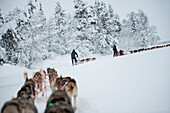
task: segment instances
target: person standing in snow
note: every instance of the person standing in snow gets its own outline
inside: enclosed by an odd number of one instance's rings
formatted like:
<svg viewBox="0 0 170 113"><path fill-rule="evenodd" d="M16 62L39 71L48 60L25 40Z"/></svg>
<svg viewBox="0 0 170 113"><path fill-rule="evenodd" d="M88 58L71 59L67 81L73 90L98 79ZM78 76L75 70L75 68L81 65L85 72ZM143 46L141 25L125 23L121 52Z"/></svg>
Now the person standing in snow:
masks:
<svg viewBox="0 0 170 113"><path fill-rule="evenodd" d="M116 56L118 56L118 52L115 44L113 47L114 54L113 57Z"/></svg>
<svg viewBox="0 0 170 113"><path fill-rule="evenodd" d="M75 52L74 48L71 54L72 63L73 67L75 65L77 65L77 61L76 57L78 57L78 54Z"/></svg>

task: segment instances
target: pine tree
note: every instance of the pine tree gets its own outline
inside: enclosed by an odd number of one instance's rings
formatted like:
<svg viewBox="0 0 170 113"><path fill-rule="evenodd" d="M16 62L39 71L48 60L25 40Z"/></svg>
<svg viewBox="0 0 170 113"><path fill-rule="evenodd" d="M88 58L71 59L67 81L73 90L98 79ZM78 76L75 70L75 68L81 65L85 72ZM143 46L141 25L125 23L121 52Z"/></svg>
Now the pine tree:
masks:
<svg viewBox="0 0 170 113"><path fill-rule="evenodd" d="M0 10L0 29L4 24L4 19L1 12L1 8Z"/></svg>
<svg viewBox="0 0 170 113"><path fill-rule="evenodd" d="M46 38L44 34L46 27L45 29L46 22L46 18L42 9L41 3L39 9L37 5L37 7L32 14L25 23L24 21L22 25L18 27L18 30L23 40L19 43L21 49L20 58L23 58L18 62L22 65L24 64L25 66L29 68L34 64L47 58L48 54L45 52L47 52L46 45L44 40L47 40L44 38Z"/></svg>
<svg viewBox="0 0 170 113"><path fill-rule="evenodd" d="M29 0L27 6L26 5L27 9L26 14L30 19L31 17L34 13L37 8L38 4L37 0Z"/></svg>
<svg viewBox="0 0 170 113"><path fill-rule="evenodd" d="M150 26L149 25L148 18L147 17L142 10L139 10L137 14L138 19L139 23L138 26L139 38L140 38L138 43L140 46L141 47L147 47L149 43L149 38L151 37L148 37L148 30Z"/></svg>
<svg viewBox="0 0 170 113"><path fill-rule="evenodd" d="M96 25L96 15L94 9L94 7L93 6L89 6L84 2L81 0L74 0L74 5L75 3L74 8L75 8L74 21L74 26L76 26L74 34L74 40L72 40L74 45L76 46L72 49L76 49L75 48L82 54L83 57L83 54L86 55L91 52L94 51L94 45L95 29L94 29Z"/></svg>
<svg viewBox="0 0 170 113"><path fill-rule="evenodd" d="M55 52L57 54L65 54L66 52L65 48L66 40L67 37L66 36L67 26L66 28L67 22L67 16L65 12L62 8L59 1L58 3L57 1L56 6L54 11L54 15L49 21L48 31L50 32L49 36L50 34L49 40L51 40L47 43L49 43L48 50L48 51L53 52Z"/></svg>
<svg viewBox="0 0 170 113"><path fill-rule="evenodd" d="M64 37L66 22L66 14L64 10L62 10L62 8L59 2L58 1L55 8L54 21L55 19L56 29L58 33L57 32L58 36L59 38L60 36L60 40L63 41L62 44L64 42L64 38L66 37Z"/></svg>
<svg viewBox="0 0 170 113"><path fill-rule="evenodd" d="M74 0L74 2L75 6L74 4L75 12L74 19L76 20L78 25L77 24L77 29L78 31L82 31L88 27L88 20L87 19L88 17L87 6L88 8L87 4L86 4L81 0Z"/></svg>
<svg viewBox="0 0 170 113"><path fill-rule="evenodd" d="M138 21L137 22L136 14L133 12L132 12L128 15L129 19L130 20L128 20L131 26L130 25L132 33L135 34L135 33L137 29L137 25Z"/></svg>
<svg viewBox="0 0 170 113"><path fill-rule="evenodd" d="M118 15L114 13L113 9L111 5L109 5L109 11L108 9L109 17L109 18L107 22L106 23L107 29L107 33L106 34L108 35L107 38L108 36L107 40L108 44L112 47L116 44L116 41L115 40L119 39L120 32L122 28L121 27L120 19Z"/></svg>
<svg viewBox="0 0 170 113"><path fill-rule="evenodd" d="M20 9L16 8L15 9L11 11L6 15L4 17L4 26L2 28L3 30L2 35L1 46L6 49L4 50L6 51L5 54L7 62L11 63L12 65L12 63L17 64L18 62L19 47L18 44L21 40L21 38L18 34L17 25L18 27L19 23L21 23L24 14L23 13Z"/></svg>
<svg viewBox="0 0 170 113"><path fill-rule="evenodd" d="M121 40L120 38L121 43L120 46L126 50L131 50L135 49L142 48L146 47L154 43L155 44L159 39L159 37L157 35L156 30L155 28L151 26L151 28L149 25L148 18L141 9L136 13L132 12L129 14L128 15L128 19L123 21L123 25L121 33Z"/></svg>
<svg viewBox="0 0 170 113"><path fill-rule="evenodd" d="M15 33L12 29L8 29L6 33L2 35L2 39L0 40L1 46L1 47L5 49L6 53L5 52L6 59L8 63L18 63L18 59L16 55L17 55L16 52L18 49L18 41L19 41Z"/></svg>
<svg viewBox="0 0 170 113"><path fill-rule="evenodd" d="M137 14L133 12L129 13L131 14L127 14L127 20L125 19L123 20L122 27L123 28L121 32L121 38L119 39L120 43L119 46L120 48L126 50L124 51L128 51L139 48L139 41L138 43L139 37L139 32L138 27L139 21L137 17Z"/></svg>
<svg viewBox="0 0 170 113"><path fill-rule="evenodd" d="M4 23L4 18L3 15L2 16L1 9L0 9L0 38L3 33L3 27L5 23ZM0 39L1 39L1 38Z"/></svg>
<svg viewBox="0 0 170 113"><path fill-rule="evenodd" d="M153 45L157 44L157 43L160 39L160 37L158 35L156 26L151 26L148 31L148 33L149 41L148 39L149 45Z"/></svg>
<svg viewBox="0 0 170 113"><path fill-rule="evenodd" d="M116 36L115 21L116 23L115 19L115 15L113 11L113 9L110 4L108 9L105 4L104 2L100 2L97 0L95 2L95 9L97 16L97 32L96 43L97 47L96 45L96 51L97 49L97 48L101 48L100 51L102 53L109 53L111 52L111 48L115 43Z"/></svg>

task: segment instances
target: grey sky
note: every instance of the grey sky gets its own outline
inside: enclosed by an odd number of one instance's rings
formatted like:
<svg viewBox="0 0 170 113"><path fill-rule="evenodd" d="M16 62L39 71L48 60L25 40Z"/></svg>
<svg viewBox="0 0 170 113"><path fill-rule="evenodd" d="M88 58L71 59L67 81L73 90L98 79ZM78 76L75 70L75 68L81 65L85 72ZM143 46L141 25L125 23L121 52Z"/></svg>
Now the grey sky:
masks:
<svg viewBox="0 0 170 113"><path fill-rule="evenodd" d="M154 25L157 26L159 36L161 37L161 40L170 40L170 28L169 30L170 24L170 0L101 0L103 1L107 4L111 4L113 6L114 10L120 17L122 19L126 18L126 14L127 14L133 11L136 12L139 10L137 9L141 9L145 12L149 19L150 25ZM57 1L59 1L61 4L64 10L66 10L66 12L72 13L73 11L73 0L41 0L45 13L46 17L48 18L53 14L55 5ZM5 14L9 11L16 7L22 8L26 5L27 1L28 0L0 0L0 7L2 11L3 14ZM89 4L93 4L95 0L83 0Z"/></svg>

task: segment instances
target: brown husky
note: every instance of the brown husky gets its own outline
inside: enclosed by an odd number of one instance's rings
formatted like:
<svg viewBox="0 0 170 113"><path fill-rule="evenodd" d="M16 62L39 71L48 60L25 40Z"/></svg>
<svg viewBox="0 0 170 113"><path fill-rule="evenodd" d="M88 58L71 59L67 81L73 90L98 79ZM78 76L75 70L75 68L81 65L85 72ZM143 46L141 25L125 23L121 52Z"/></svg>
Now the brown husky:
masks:
<svg viewBox="0 0 170 113"><path fill-rule="evenodd" d="M74 111L72 107L70 98L67 93L63 90L57 90L55 91L54 91L48 100L46 108L45 113L74 113Z"/></svg>
<svg viewBox="0 0 170 113"><path fill-rule="evenodd" d="M42 92L42 96L44 96L43 83L43 77L42 73L43 75L43 70L41 69L40 71L35 73L34 75L33 73L33 78L36 84L35 86L36 96L41 92Z"/></svg>
<svg viewBox="0 0 170 113"><path fill-rule="evenodd" d="M17 97L19 98L15 98L5 103L1 110L1 113L38 113L37 110L37 109L33 103L32 102L32 101L25 99L27 98Z"/></svg>
<svg viewBox="0 0 170 113"><path fill-rule="evenodd" d="M29 100L32 100L33 104L35 99L33 96L34 94L35 96L35 81L32 79L28 79L28 76L26 72L24 72L25 82L21 89L18 91L17 96L17 97L21 97L25 98Z"/></svg>
<svg viewBox="0 0 170 113"><path fill-rule="evenodd" d="M24 84L18 92L17 94L17 98L13 98L13 99L5 103L1 110L1 113L37 113L37 110L34 104L34 97L31 96L34 95L35 95L35 81L32 79L28 79L28 76L26 72L24 72L25 82Z"/></svg>
<svg viewBox="0 0 170 113"><path fill-rule="evenodd" d="M53 68L54 69L50 68L47 68L47 72L49 76L50 86L52 89L52 93L55 89L55 83L56 79L58 76L57 71Z"/></svg>
<svg viewBox="0 0 170 113"><path fill-rule="evenodd" d="M64 77L64 78L61 76L56 79L56 83L55 84L58 90L65 90L69 96L72 102L72 98L74 98L74 110L78 109L77 108L76 103L76 98L78 95L78 90L77 85L75 79L74 79L70 77Z"/></svg>

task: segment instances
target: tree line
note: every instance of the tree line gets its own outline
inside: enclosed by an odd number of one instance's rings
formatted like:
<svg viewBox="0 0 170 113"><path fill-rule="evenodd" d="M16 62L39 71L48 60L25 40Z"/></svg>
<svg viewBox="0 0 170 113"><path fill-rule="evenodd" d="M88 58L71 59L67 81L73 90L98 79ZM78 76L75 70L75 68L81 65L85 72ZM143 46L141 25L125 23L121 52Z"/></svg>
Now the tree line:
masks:
<svg viewBox="0 0 170 113"><path fill-rule="evenodd" d="M102 1L96 0L93 5L89 5L82 0L74 0L74 14L67 14L58 1L55 6L54 13L47 21L46 17L45 17L42 4L36 0L29 0L28 3L24 9L15 8L7 14L3 15L0 10L0 57L5 59L7 63L14 64L18 64L30 68L34 64L46 59L52 57L56 55L62 55L70 53L75 48L80 55L81 56L85 56L91 54L112 54L112 47L116 44L118 48L125 51L129 51L140 48L145 47L156 44L159 39L160 39L157 33L156 27L149 24L148 18L144 12L140 9L136 12L131 12L127 14L127 18L121 21L119 15L115 13L113 8L109 3L108 5Z"/></svg>

